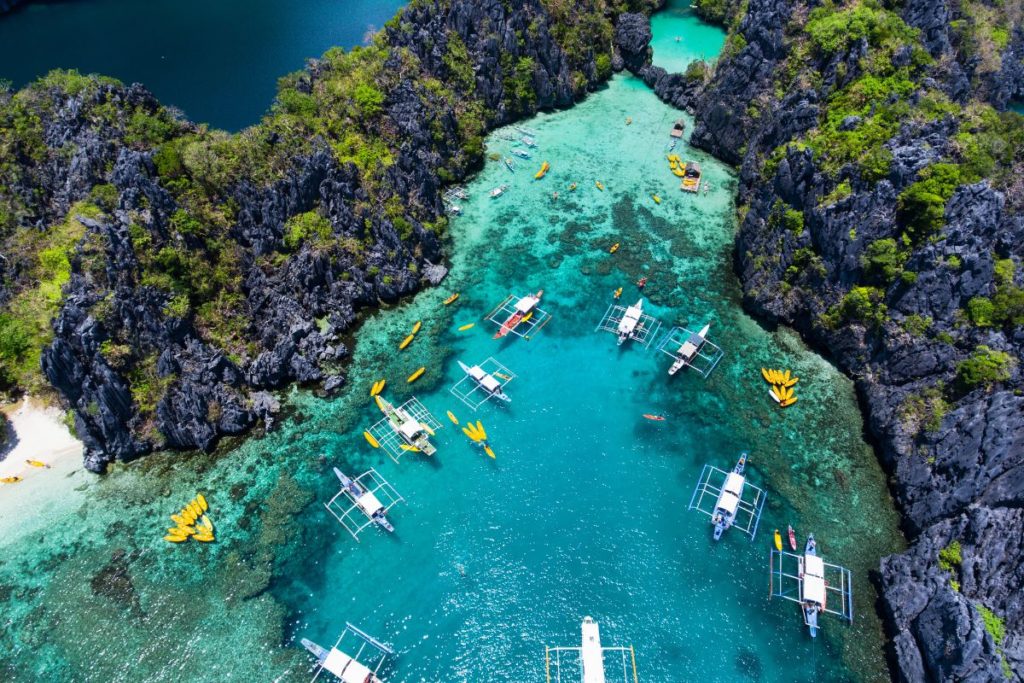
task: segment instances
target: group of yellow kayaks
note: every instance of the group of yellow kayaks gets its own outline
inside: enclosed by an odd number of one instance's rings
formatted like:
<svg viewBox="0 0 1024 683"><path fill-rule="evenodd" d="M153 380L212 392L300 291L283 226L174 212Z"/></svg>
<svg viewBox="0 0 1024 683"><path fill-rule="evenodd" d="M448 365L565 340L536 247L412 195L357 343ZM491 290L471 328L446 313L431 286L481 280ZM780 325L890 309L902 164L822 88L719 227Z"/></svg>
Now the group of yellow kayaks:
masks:
<svg viewBox="0 0 1024 683"><path fill-rule="evenodd" d="M202 493L197 493L196 497L190 501L176 514L170 515L171 520L175 522L176 526L169 528L163 540L173 543L181 543L191 538L199 542L211 542L215 540L213 524L207 515L208 504Z"/></svg>
<svg viewBox="0 0 1024 683"><path fill-rule="evenodd" d="M785 408L793 404L798 400L794 393L792 388L799 380L799 378L791 375L791 371L787 369L784 371L772 369L767 369L762 367L761 372L763 377L771 386L770 393L772 397L781 408Z"/></svg>
<svg viewBox="0 0 1024 683"><path fill-rule="evenodd" d="M671 172L678 177L682 177L685 175L686 167L686 163L682 161L678 154L668 154L667 158Z"/></svg>
<svg viewBox="0 0 1024 683"><path fill-rule="evenodd" d="M492 459L496 459L496 456L487 441L487 434L480 420L475 423L471 422L467 422L465 427L462 430L470 440L482 446L485 453ZM447 414L450 420L457 425L459 424L458 420L452 412L448 410Z"/></svg>
<svg viewBox="0 0 1024 683"><path fill-rule="evenodd" d="M9 484L17 483L23 481L23 477L14 475L0 478L0 483ZM38 468L44 468L49 469L50 465L42 461L31 459L26 459L25 463L30 466Z"/></svg>

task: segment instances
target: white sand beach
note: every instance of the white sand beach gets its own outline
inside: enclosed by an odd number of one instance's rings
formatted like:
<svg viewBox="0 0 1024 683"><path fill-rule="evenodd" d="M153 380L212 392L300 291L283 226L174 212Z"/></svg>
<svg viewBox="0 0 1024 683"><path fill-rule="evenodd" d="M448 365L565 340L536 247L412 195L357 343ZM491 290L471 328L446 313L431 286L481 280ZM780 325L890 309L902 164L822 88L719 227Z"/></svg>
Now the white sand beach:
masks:
<svg viewBox="0 0 1024 683"><path fill-rule="evenodd" d="M81 501L83 484L87 484L92 476L82 467L82 443L73 437L63 422L61 411L27 398L4 409L4 413L12 424L18 440L16 447L0 463L0 477L22 477L20 482L8 484L0 483L0 545L4 545L28 532L35 530L76 508ZM28 464L28 459L44 463L49 467L36 467Z"/></svg>

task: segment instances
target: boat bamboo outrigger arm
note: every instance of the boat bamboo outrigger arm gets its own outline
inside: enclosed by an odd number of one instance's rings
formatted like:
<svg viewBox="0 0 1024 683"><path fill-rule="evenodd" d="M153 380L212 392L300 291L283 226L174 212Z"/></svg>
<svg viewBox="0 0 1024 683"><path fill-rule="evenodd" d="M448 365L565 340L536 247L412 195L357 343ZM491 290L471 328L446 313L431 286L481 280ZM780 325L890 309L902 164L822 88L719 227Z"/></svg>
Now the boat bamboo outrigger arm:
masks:
<svg viewBox="0 0 1024 683"><path fill-rule="evenodd" d="M673 327L662 339L655 348L673 358L673 363L669 370L669 375L674 375L679 369L686 368L692 369L706 379L725 355L722 349L706 339L710 324L696 332L681 327Z"/></svg>
<svg viewBox="0 0 1024 683"><path fill-rule="evenodd" d="M545 647L545 662L547 683L567 683L571 682L592 683L605 683L613 680L625 683L638 683L634 646L622 647L603 647L601 643L599 625L588 615L583 620L581 628L582 640L580 647ZM622 666L622 679L618 678L618 663L609 662L609 667L615 667L611 670L605 670L605 653L617 654Z"/></svg>
<svg viewBox="0 0 1024 683"><path fill-rule="evenodd" d="M461 361L457 361L466 375L450 388L450 392L471 409L475 411L483 404L493 398L509 403L511 399L504 390L506 385L512 381L516 376L512 371L491 356L484 361L477 365L469 366Z"/></svg>
<svg viewBox="0 0 1024 683"><path fill-rule="evenodd" d="M387 516L393 506L405 500L394 487L372 468L353 479L341 472L338 468L334 468L334 472L341 484L341 488L324 506L337 520L358 542L360 533L368 527L377 526L389 532L394 530Z"/></svg>
<svg viewBox="0 0 1024 683"><path fill-rule="evenodd" d="M371 444L382 449L397 463L403 454L409 452L421 452L428 456L434 454L436 449L429 439L442 425L414 396L400 406L394 406L381 397L377 396L377 405L386 416L370 427L367 433Z"/></svg>
<svg viewBox="0 0 1024 683"><path fill-rule="evenodd" d="M818 628L818 613L825 613L837 616L852 624L853 618L852 577L850 570L838 565L825 562L818 556L813 543L809 542L802 555L783 550L771 549L770 554L770 597L777 597L800 604L804 623L809 627L810 635L815 638Z"/></svg>
<svg viewBox="0 0 1024 683"><path fill-rule="evenodd" d="M551 319L551 315L538 306L542 292L522 296L511 294L486 315L485 319L497 325L499 329L496 338L511 334L529 340L538 334L541 330Z"/></svg>
<svg viewBox="0 0 1024 683"><path fill-rule="evenodd" d="M606 331L617 335L619 346L628 340L635 341L643 347L648 348L656 336L662 324L656 318L643 312L642 306L643 302L642 297L637 303L630 306L622 306L615 302L611 303L594 331Z"/></svg>
<svg viewBox="0 0 1024 683"><path fill-rule="evenodd" d="M760 488L749 483L745 470L747 456L744 452L732 472L726 472L709 464L705 465L693 493L688 509L694 509L710 517L715 526L714 537L718 541L724 531L734 527L754 540L766 500L766 493Z"/></svg>
<svg viewBox="0 0 1024 683"><path fill-rule="evenodd" d="M302 646L317 658L314 675L310 682L315 681L324 670L330 673L343 683L384 683L377 675L389 656L393 656L395 652L392 648L359 629L347 621L345 627L333 647L327 649L305 638L301 639ZM350 633L355 641L345 649L358 646L355 655L350 655L340 649L345 638Z"/></svg>

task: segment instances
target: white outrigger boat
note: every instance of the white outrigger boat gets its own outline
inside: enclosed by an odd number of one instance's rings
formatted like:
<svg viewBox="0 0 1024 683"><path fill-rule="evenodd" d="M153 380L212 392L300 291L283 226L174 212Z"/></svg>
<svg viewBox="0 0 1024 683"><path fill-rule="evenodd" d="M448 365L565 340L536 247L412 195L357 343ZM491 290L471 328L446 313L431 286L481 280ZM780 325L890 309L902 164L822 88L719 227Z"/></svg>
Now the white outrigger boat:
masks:
<svg viewBox="0 0 1024 683"><path fill-rule="evenodd" d="M812 638L816 637L819 629L819 616L826 613L836 615L851 623L853 619L852 576L849 570L838 565L827 563L818 554L817 544L813 535L809 533L803 554L799 555L779 549L770 550L770 595L798 603L801 608L801 614ZM836 598L831 604L827 599L831 592Z"/></svg>
<svg viewBox="0 0 1024 683"><path fill-rule="evenodd" d="M630 340L636 341L645 348L649 347L661 324L657 319L643 312L643 301L641 297L634 305L626 307L619 305L613 301L594 330L613 332L617 337L617 343L620 347L625 341Z"/></svg>
<svg viewBox="0 0 1024 683"><path fill-rule="evenodd" d="M492 189L489 193L490 198L496 198L500 196L510 187L506 184L504 184Z"/></svg>
<svg viewBox="0 0 1024 683"><path fill-rule="evenodd" d="M492 398L508 403L512 399L504 391L504 387L516 377L511 371L492 357L477 365L470 366L459 360L458 364L466 375L450 388L451 393L473 410Z"/></svg>
<svg viewBox="0 0 1024 683"><path fill-rule="evenodd" d="M373 448L383 448L396 463L404 452L421 452L425 455L431 456L437 451L430 439L442 425L414 396L400 406L394 406L380 396L376 396L375 400L379 408L386 416L368 429L364 436Z"/></svg>
<svg viewBox="0 0 1024 683"><path fill-rule="evenodd" d="M537 143L536 143L535 139L527 135L520 138L521 142L528 147L533 148L537 147Z"/></svg>
<svg viewBox="0 0 1024 683"><path fill-rule="evenodd" d="M523 149L519 148L514 148L510 150L512 154L524 159L531 159L531 154L527 151Z"/></svg>
<svg viewBox="0 0 1024 683"><path fill-rule="evenodd" d="M698 333L682 327L674 327L669 332L659 343L657 348L664 353L672 358L673 362L668 371L669 376L673 376L683 369L692 369L706 378L717 365L724 356L722 349L707 339L710 324L706 324Z"/></svg>
<svg viewBox="0 0 1024 683"><path fill-rule="evenodd" d="M601 642L599 624L591 617L586 615L581 624L581 647L546 647L545 658L547 682L562 683L562 667L581 670L578 675L573 675L571 679L586 683L606 683L611 680L638 683L635 653L633 646L623 647L604 647ZM607 671L605 662L606 653L618 653L621 666L622 678L618 678L618 665ZM614 660L609 663L609 667L613 666ZM568 674L565 680L570 681Z"/></svg>
<svg viewBox="0 0 1024 683"><path fill-rule="evenodd" d="M301 645L317 659L317 663L312 681L316 680L323 671L327 671L343 683L384 683L378 674L388 656L395 654L392 649L346 621L346 627L332 648L325 648L306 638L301 638ZM339 649L344 638L349 632L359 641L360 645L355 655L350 655Z"/></svg>
<svg viewBox="0 0 1024 683"><path fill-rule="evenodd" d="M713 539L718 542L722 535L734 522L738 505L742 497L745 482L744 469L748 454L744 452L740 456L734 470L728 474L716 504L712 520L714 525Z"/></svg>
<svg viewBox="0 0 1024 683"><path fill-rule="evenodd" d="M354 479L348 477L336 466L333 471L341 483L341 489L324 505L327 509L358 542L360 532L371 526L376 526L388 532L394 532L394 527L387 518L387 514L393 506L404 500L392 486L372 468ZM366 521L361 521L359 514L365 517Z"/></svg>
<svg viewBox="0 0 1024 683"><path fill-rule="evenodd" d="M747 481L745 469L749 454L742 452L731 473L709 465L705 465L688 507L710 516L714 526L713 539L718 542L727 529L734 527L754 539L766 499L765 491ZM714 501L710 507L707 501Z"/></svg>
<svg viewBox="0 0 1024 683"><path fill-rule="evenodd" d="M643 311L643 302L641 297L634 305L627 308L617 327L618 345L622 345L626 341L632 337L640 322Z"/></svg>
<svg viewBox="0 0 1024 683"><path fill-rule="evenodd" d="M702 346L706 343L706 336L710 328L710 324L707 324L697 333L692 334L679 348L676 354L676 359L667 372L670 376L675 374L681 369L691 364Z"/></svg>
<svg viewBox="0 0 1024 683"><path fill-rule="evenodd" d="M511 333L524 338L528 340L542 328L552 316L538 306L544 290L540 290L535 294L529 294L522 297L511 295L507 297L486 316L487 320L497 325L499 329L493 338L500 339Z"/></svg>

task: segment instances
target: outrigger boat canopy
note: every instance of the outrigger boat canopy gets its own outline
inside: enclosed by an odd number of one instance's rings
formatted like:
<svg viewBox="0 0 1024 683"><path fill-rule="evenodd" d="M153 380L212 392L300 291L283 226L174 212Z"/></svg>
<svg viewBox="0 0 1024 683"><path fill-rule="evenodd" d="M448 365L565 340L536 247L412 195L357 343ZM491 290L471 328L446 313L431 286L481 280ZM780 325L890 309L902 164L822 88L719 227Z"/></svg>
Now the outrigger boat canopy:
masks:
<svg viewBox="0 0 1024 683"><path fill-rule="evenodd" d="M649 347L661 326L660 322L652 316L643 312L643 301L641 297L633 306L624 307L614 302L610 305L594 330L611 332L617 335L619 346L629 339L635 341L645 348Z"/></svg>
<svg viewBox="0 0 1024 683"><path fill-rule="evenodd" d="M399 502L404 502L404 498L381 476L372 468L352 480L337 468L333 469L341 484L341 489L324 505L327 509L358 542L360 533L368 527L376 525L388 532L395 530L385 515Z"/></svg>
<svg viewBox="0 0 1024 683"><path fill-rule="evenodd" d="M782 550L771 549L770 554L770 584L772 597L778 597L800 604L804 623L808 626L811 637L816 637L818 629L818 616L822 613L834 614L852 624L853 619L852 576L850 570L838 565L825 562L818 554L814 536L810 535L802 555Z"/></svg>
<svg viewBox="0 0 1024 683"><path fill-rule="evenodd" d="M435 453L436 449L429 439L443 425L414 397L410 399L400 406L396 407L377 395L377 405L386 416L369 428L368 432L382 449L397 463L403 454L410 451L419 451L429 456Z"/></svg>
<svg viewBox="0 0 1024 683"><path fill-rule="evenodd" d="M543 293L543 289L535 294L526 295L522 297L511 294L486 316L487 320L497 325L499 329L494 338L499 338L512 334L528 340L540 332L544 325L551 319L551 315L538 306Z"/></svg>
<svg viewBox="0 0 1024 683"><path fill-rule="evenodd" d="M390 654L394 656L394 651L388 646L380 642L346 621L346 626L333 647L327 649L305 638L301 639L302 646L317 658L315 673L311 681L315 681L323 671L327 671L344 683L384 683L377 675ZM350 647L359 645L355 655L350 655L340 649L347 634L352 634L355 640Z"/></svg>
<svg viewBox="0 0 1024 683"><path fill-rule="evenodd" d="M706 339L710 325L706 325L698 333L682 327L673 327L658 344L657 349L673 358L673 363L668 372L672 376L682 368L691 368L706 379L725 355L722 349Z"/></svg>
<svg viewBox="0 0 1024 683"><path fill-rule="evenodd" d="M766 499L765 491L746 481L745 467L748 455L743 452L732 472L726 472L709 464L705 466L690 501L689 509L695 509L711 518L715 526L714 539L719 540L723 532L730 528L736 528L754 540Z"/></svg>
<svg viewBox="0 0 1024 683"><path fill-rule="evenodd" d="M474 411L484 403L493 398L509 403L511 399L503 388L516 377L514 373L491 356L478 365L470 366L458 360L461 369L467 374L450 388L451 393Z"/></svg>
<svg viewBox="0 0 1024 683"><path fill-rule="evenodd" d="M568 683L572 682L591 683L606 683L610 681L621 681L625 683L638 683L634 649L632 645L625 647L603 647L601 643L599 625L593 618L586 616L582 623L582 641L580 647L546 647L545 658L547 683ZM605 653L614 653L621 660L622 678L618 679L618 662L610 663L614 668L606 671L605 662Z"/></svg>

